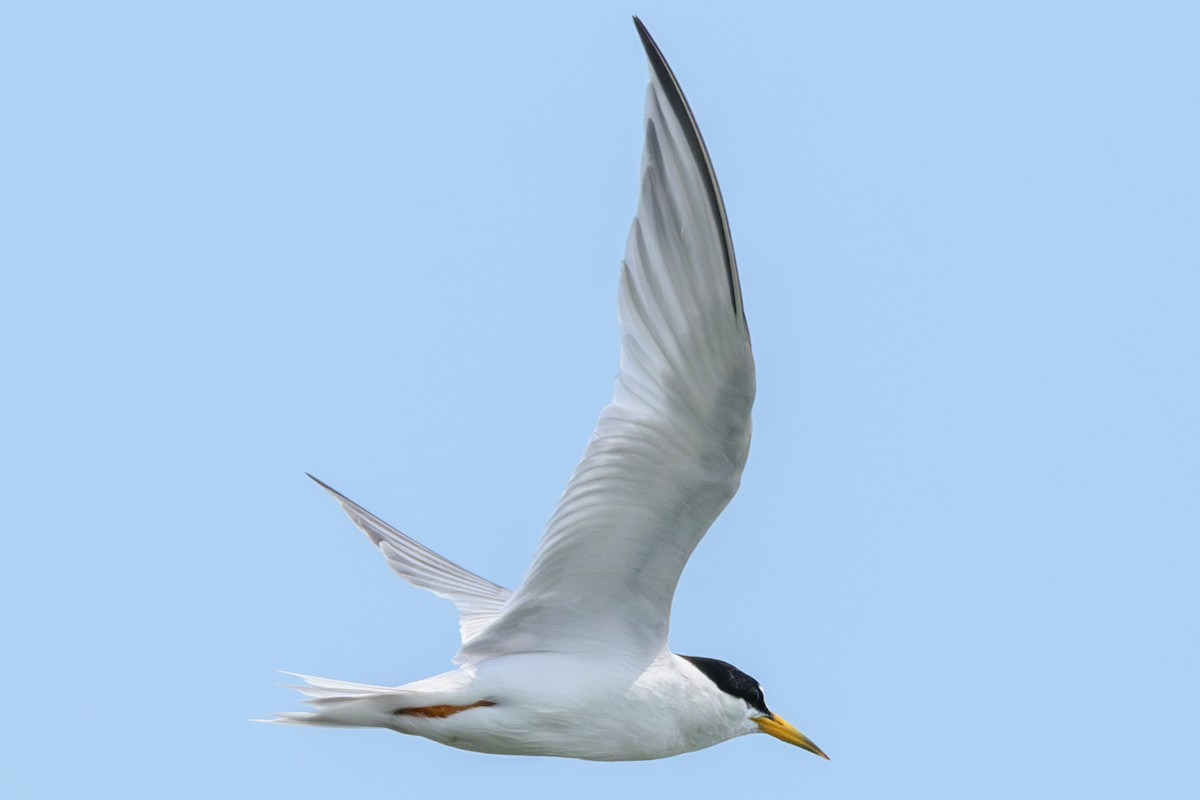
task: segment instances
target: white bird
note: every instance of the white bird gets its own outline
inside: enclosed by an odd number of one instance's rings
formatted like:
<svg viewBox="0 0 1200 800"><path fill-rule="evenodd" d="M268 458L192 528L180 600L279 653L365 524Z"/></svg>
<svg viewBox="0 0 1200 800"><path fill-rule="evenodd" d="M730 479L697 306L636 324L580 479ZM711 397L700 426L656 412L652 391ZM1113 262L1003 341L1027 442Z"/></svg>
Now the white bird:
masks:
<svg viewBox="0 0 1200 800"><path fill-rule="evenodd" d="M451 672L395 687L373 686L299 675L314 712L280 714L276 721L309 725L382 727L472 751L616 761L654 759L701 749L744 734L762 732L825 757L811 739L768 709L758 682L725 661L672 654L667 645L669 615L676 584L691 552L737 490L750 443L755 372L731 239L720 191L702 137L673 73L641 21L633 18L650 63L639 202L622 266L619 292L620 364L612 401L603 410L585 451L556 508L523 583L512 592L446 560L322 483L402 578L452 601L459 613L462 644Z"/></svg>

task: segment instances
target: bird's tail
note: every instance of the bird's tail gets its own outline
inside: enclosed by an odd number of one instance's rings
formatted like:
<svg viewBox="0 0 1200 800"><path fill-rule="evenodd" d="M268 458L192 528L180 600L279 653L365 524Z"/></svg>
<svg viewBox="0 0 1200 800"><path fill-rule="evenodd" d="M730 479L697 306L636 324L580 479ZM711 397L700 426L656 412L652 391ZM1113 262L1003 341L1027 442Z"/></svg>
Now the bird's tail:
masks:
<svg viewBox="0 0 1200 800"><path fill-rule="evenodd" d="M305 683L290 686L310 698L304 702L314 707L314 712L284 712L276 714L274 719L264 721L288 724L327 726L370 727L387 727L393 718L392 713L406 693L394 687L384 687L290 673L285 673L302 679Z"/></svg>

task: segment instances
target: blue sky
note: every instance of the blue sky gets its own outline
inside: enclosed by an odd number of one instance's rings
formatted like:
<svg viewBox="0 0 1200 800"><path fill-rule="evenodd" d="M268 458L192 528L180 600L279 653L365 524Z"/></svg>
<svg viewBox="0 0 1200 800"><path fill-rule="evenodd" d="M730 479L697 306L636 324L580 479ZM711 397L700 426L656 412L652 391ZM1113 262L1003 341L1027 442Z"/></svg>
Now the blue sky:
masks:
<svg viewBox="0 0 1200 800"><path fill-rule="evenodd" d="M1189 3L647 3L603 4L38 4L4 11L0 34L0 244L5 278L0 300L3 604L7 730L0 789L6 797L648 796L782 794L818 798L1196 797L1200 494L1200 94L1200 13ZM699 119L726 195L759 371L755 438L742 490L688 564L677 598L671 640L676 651L729 659L761 680L770 704L828 751L830 763L759 736L661 762L621 765L480 756L385 732L280 728L246 721L298 706L276 669L394 684L446 670L457 643L452 607L401 582L304 472L310 471L433 548L500 583L515 585L609 391L616 366L616 273L634 208L646 66L629 14L640 14L672 63Z"/></svg>

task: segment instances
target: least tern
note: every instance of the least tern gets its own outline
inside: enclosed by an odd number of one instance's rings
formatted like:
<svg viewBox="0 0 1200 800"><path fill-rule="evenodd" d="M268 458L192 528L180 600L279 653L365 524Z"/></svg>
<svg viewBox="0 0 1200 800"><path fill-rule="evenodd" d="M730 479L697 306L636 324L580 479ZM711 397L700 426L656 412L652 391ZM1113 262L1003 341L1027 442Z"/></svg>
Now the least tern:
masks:
<svg viewBox="0 0 1200 800"><path fill-rule="evenodd" d="M669 66L642 22L633 18L650 63L639 201L621 270L618 307L622 354L614 391L550 520L524 582L512 592L444 559L321 482L403 579L452 601L459 613L462 645L451 672L395 687L373 686L300 675L313 712L279 714L278 722L312 725L382 727L473 751L614 761L655 759L698 750L744 734L762 732L825 757L811 740L767 707L758 682L724 660L676 655L667 648L669 614L676 585L690 553L737 490L750 442L755 373L729 227L715 174L692 112Z"/></svg>

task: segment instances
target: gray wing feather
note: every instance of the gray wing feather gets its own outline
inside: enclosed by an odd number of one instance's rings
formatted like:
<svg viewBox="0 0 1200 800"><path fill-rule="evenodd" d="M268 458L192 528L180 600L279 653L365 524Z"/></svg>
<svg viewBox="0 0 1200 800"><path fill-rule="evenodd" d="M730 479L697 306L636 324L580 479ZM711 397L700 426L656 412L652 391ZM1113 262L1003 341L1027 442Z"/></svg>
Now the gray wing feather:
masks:
<svg viewBox="0 0 1200 800"><path fill-rule="evenodd" d="M512 592L457 565L402 533L356 503L314 477L308 476L334 497L357 527L365 533L381 552L392 569L412 585L429 590L453 603L460 614L460 636L465 646L500 615Z"/></svg>
<svg viewBox="0 0 1200 800"><path fill-rule="evenodd" d="M459 663L516 652L565 651L652 658L666 645L671 600L687 558L737 489L749 447L755 380L749 336L742 308L736 265L720 192L702 138L676 80L649 34L635 18L651 66L638 211L631 228L621 275L618 310L621 338L620 366L612 402L603 409L591 439L550 520L528 574L499 617L458 653Z"/></svg>

